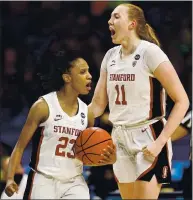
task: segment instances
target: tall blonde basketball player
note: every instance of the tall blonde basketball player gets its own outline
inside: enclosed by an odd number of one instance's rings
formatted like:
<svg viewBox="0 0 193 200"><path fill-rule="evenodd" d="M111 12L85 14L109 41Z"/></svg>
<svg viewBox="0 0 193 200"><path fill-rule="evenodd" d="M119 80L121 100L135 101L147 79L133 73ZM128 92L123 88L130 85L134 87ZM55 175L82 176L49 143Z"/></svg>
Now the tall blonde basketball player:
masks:
<svg viewBox="0 0 193 200"><path fill-rule="evenodd" d="M100 76L90 107L95 117L102 115L107 104L109 104L110 113L109 118L113 125L112 137L117 147L117 160L113 166L114 172L117 179L120 192L123 199L157 199L163 183L169 183L171 178L171 162L172 152L171 148L170 137L182 120L189 106L189 100L174 68L166 55L160 48L160 44L149 24L145 21L143 10L135 5L129 4L121 4L114 9L108 22L111 34L112 42L119 45L109 50L106 54L102 62ZM171 112L167 123L164 119L165 113L165 89L175 104Z"/></svg>

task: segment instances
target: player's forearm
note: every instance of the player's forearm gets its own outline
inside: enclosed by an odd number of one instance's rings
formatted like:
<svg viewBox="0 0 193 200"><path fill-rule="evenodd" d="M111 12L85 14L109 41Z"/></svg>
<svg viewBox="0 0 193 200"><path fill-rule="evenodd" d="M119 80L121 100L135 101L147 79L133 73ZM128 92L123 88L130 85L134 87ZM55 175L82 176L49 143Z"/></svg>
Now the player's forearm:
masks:
<svg viewBox="0 0 193 200"><path fill-rule="evenodd" d="M96 118L102 115L103 114L106 107L107 103L104 102L100 104L98 103L97 102L94 98L91 103L90 103L88 107L93 114L94 116L94 118Z"/></svg>
<svg viewBox="0 0 193 200"><path fill-rule="evenodd" d="M14 179L15 172L17 167L20 163L22 158L23 152L24 151L20 149L16 146L18 145L16 145L11 155L11 158L10 158L8 167L6 179L8 180L9 179Z"/></svg>
<svg viewBox="0 0 193 200"><path fill-rule="evenodd" d="M190 101L186 100L182 102L176 102L170 114L166 124L163 129L160 135L157 139L160 143L164 145L172 135L179 125L184 117L186 112L187 112L189 106L189 102Z"/></svg>

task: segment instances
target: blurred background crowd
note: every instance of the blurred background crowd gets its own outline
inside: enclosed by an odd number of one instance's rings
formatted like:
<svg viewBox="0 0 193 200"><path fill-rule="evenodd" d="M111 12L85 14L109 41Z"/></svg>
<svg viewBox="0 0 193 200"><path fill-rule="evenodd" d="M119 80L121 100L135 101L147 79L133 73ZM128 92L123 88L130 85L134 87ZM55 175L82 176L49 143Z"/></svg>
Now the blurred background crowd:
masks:
<svg viewBox="0 0 193 200"><path fill-rule="evenodd" d="M49 37L60 37L59 43L65 44L66 48L72 49L82 52L90 67L90 71L93 77L93 88L91 94L82 98L86 103L90 102L97 81L99 77L100 65L106 51L113 46L107 24L111 13L114 7L122 1L114 2L110 1L100 2L78 2L56 1L19 1L0 2L1 9L0 26L1 48L1 75L0 79L1 119L1 156L8 157L17 140L26 117L30 106L38 97L40 93L39 87L36 76L38 69L34 63L31 54L35 52L38 56L38 51ZM155 30L162 44L162 48L173 64L187 92L191 101L192 98L192 12L192 1L180 2L158 2L132 1L130 2L143 8L147 20ZM85 168L85 176L89 184L94 199L95 195L103 199L116 195L117 186L113 175L111 166L94 168ZM163 188L163 195L178 192L180 197L183 172L188 165L189 143L189 135L181 140L173 144L174 154L172 184ZM24 153L22 164L23 170L18 173L27 173L31 150L31 143ZM112 128L106 124L107 120L105 116L98 119L98 125L110 132ZM167 111L169 112L174 104L168 97L167 102ZM53 50L57 48L59 42L55 42L49 47ZM6 159L2 159L1 168L1 172L5 163ZM109 193L114 191L114 195ZM0 183L3 184L3 178Z"/></svg>

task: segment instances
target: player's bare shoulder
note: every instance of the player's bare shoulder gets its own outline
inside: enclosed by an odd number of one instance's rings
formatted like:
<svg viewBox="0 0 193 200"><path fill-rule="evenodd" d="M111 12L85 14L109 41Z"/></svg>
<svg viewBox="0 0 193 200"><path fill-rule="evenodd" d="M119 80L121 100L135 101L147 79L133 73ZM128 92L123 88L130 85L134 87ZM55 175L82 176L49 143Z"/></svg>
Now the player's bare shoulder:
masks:
<svg viewBox="0 0 193 200"><path fill-rule="evenodd" d="M31 108L29 113L29 117L35 118L41 123L47 120L49 116L49 109L48 105L45 100L42 97L40 98L35 102L34 103Z"/></svg>

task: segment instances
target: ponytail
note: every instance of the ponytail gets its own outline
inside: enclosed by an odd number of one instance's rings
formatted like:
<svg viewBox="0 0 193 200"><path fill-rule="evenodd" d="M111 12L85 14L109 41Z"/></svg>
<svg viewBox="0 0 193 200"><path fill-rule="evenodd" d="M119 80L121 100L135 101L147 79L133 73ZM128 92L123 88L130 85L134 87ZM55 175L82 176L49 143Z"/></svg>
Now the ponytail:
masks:
<svg viewBox="0 0 193 200"><path fill-rule="evenodd" d="M145 27L147 34L147 40L159 46L160 46L160 43L155 33L155 32L151 26L147 23L146 23Z"/></svg>
<svg viewBox="0 0 193 200"><path fill-rule="evenodd" d="M128 3L130 4L125 3L127 4L120 4L127 7L128 7L128 16L130 20L131 20L135 19L137 22L136 32L137 34L140 38L141 39L151 42L159 46L160 48L160 43L152 27L148 24L146 22L143 10L139 7L135 5Z"/></svg>
<svg viewBox="0 0 193 200"><path fill-rule="evenodd" d="M137 28L137 33L141 39L151 42L159 46L160 48L160 43L152 27L147 23L146 23L144 27L141 27L140 24Z"/></svg>

